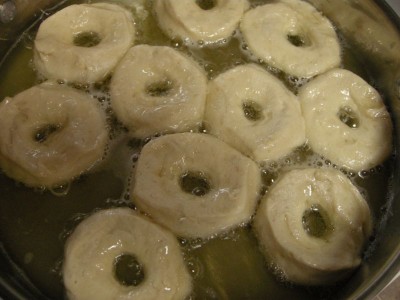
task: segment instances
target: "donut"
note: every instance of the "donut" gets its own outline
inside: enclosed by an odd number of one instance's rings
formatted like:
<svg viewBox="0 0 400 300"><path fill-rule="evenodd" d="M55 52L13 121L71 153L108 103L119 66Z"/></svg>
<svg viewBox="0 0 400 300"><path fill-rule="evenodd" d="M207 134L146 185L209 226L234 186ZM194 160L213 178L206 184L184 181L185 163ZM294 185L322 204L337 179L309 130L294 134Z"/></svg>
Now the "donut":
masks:
<svg viewBox="0 0 400 300"><path fill-rule="evenodd" d="M324 11L324 13L334 24L340 24L340 32L346 38L352 38L352 48L357 47L357 56L366 55L369 60L373 60L375 64L379 64L380 68L387 70L387 68L396 67L392 60L396 60L397 55L400 51L400 42L394 42L398 37L398 31L385 16L385 14L377 13L375 3L363 3L363 10L356 6L352 6L345 2L336 1L334 6L320 1L314 3L320 11Z"/></svg>
<svg viewBox="0 0 400 300"><path fill-rule="evenodd" d="M177 133L156 138L144 146L134 171L130 194L133 202L139 209L147 213L159 223L163 225L179 236L193 238L207 238L249 221L255 210L260 188L260 170L254 162L215 137L206 134L196 133Z"/></svg>
<svg viewBox="0 0 400 300"><path fill-rule="evenodd" d="M207 79L205 73L196 63L173 48L162 46L137 45L131 48L116 68L110 85L111 105L118 119L129 129L133 136L141 138L161 133L168 133L189 131L199 128L202 122L205 104L207 85Z"/></svg>
<svg viewBox="0 0 400 300"><path fill-rule="evenodd" d="M300 169L290 171L280 177L263 198L254 218L254 230L268 261L280 270L285 279L300 285L329 285L345 278L361 263L361 254L364 244L371 232L371 217L368 205L352 182L339 171L332 169Z"/></svg>
<svg viewBox="0 0 400 300"><path fill-rule="evenodd" d="M103 158L108 138L108 133L105 114L97 101L87 94L66 86L60 85L53 82L46 82L30 88L18 94L12 98L5 98L0 104L0 166L5 173L16 180L24 183L29 186L38 186L51 187L58 184L64 184L87 170Z"/></svg>
<svg viewBox="0 0 400 300"><path fill-rule="evenodd" d="M255 8L245 13L240 26L243 37L248 46L250 51L256 56L273 67L277 68L290 75L302 78L309 78L333 68L338 67L341 61L340 54L340 47L336 33L331 23L312 6L304 1L292 0L284 0L279 2L262 5Z"/></svg>
<svg viewBox="0 0 400 300"><path fill-rule="evenodd" d="M155 14L160 26L171 39L178 37L185 41L189 41L211 43L230 37L236 29L243 14L249 5L247 0L237 0L233 1L227 0L202 0L198 1L190 0L155 0L154 5Z"/></svg>
<svg viewBox="0 0 400 300"><path fill-rule="evenodd" d="M191 278L185 265L178 241L174 235L129 208L114 208L97 212L91 215L79 224L67 241L65 247L62 271L64 284L69 299L170 299L185 299L191 292L192 287ZM128 270L127 275L120 274L126 263ZM129 263L132 265L129 273Z"/></svg>
<svg viewBox="0 0 400 300"><path fill-rule="evenodd" d="M299 92L299 96L306 125L306 135L309 144L314 151L338 165L355 171L359 171L371 168L383 162L392 153L392 122L384 104L378 92L361 78L352 72L342 69L335 69L319 76L301 88Z"/></svg>
<svg viewBox="0 0 400 300"><path fill-rule="evenodd" d="M295 148L305 143L305 127L298 99L275 77L253 63L233 68L215 78L209 85L204 122L205 126L209 132L256 161L265 161L276 160L287 155Z"/></svg>
<svg viewBox="0 0 400 300"><path fill-rule="evenodd" d="M34 42L34 64L41 75L49 79L59 79L74 82L81 82L90 83L100 81L106 78L133 43L135 35L134 21L129 11L115 4L98 3L92 4L70 5L51 16L41 23Z"/></svg>

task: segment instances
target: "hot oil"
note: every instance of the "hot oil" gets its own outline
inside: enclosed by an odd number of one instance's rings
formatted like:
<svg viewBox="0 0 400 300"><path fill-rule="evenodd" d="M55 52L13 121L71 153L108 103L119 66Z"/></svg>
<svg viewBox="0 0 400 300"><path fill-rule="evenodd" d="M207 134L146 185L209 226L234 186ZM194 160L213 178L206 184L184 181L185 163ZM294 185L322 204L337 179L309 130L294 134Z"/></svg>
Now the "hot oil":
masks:
<svg viewBox="0 0 400 300"><path fill-rule="evenodd" d="M12 259L44 294L55 299L61 299L64 295L61 273L64 243L77 224L89 214L97 210L117 206L132 206L129 197L129 184L132 179L131 174L140 151L145 142L131 139L118 122L114 122L110 110L107 82L100 86L85 88L98 98L109 115L112 137L105 160L89 173L73 181L66 192L58 195L51 191L28 188L0 173L0 234L1 240ZM180 239L186 262L194 280L194 288L193 299L257 299L270 297L279 298L299 298L310 299L329 294L327 290L311 291L276 279L273 270L269 270L259 248L250 226L242 226L232 231L206 241ZM151 1L136 1L142 6L134 6L131 1L116 0L108 2L119 2L131 9L137 21L137 44L163 45L173 47L195 59L205 70L210 79L235 65L252 62L258 64L278 77L295 93L304 82L288 76L258 61L248 53L239 32L215 46L205 45L201 42L189 45L179 40L170 40L158 27L151 10ZM34 70L32 61L33 53L32 48L35 31L24 34L0 67L0 98L11 96L40 82ZM379 217L386 200L391 169L387 164L371 170L357 174L342 170L362 191L368 202L375 218ZM339 168L327 160L316 155L307 147L300 147L291 155L278 162L263 167L264 192L268 192L269 188L282 173L293 168L302 167L318 167ZM349 49L343 40L343 67L358 74L371 83L373 78L359 60L356 54ZM66 1L65 6L80 1ZM251 1L252 5L261 3L263 1Z"/></svg>
<svg viewBox="0 0 400 300"><path fill-rule="evenodd" d="M1 66L0 95L1 100L8 96L12 96L34 85L37 81L36 74L33 69L32 62L33 55L32 50L32 42L30 39L31 35L27 33L22 36L19 43L8 56L7 58Z"/></svg>

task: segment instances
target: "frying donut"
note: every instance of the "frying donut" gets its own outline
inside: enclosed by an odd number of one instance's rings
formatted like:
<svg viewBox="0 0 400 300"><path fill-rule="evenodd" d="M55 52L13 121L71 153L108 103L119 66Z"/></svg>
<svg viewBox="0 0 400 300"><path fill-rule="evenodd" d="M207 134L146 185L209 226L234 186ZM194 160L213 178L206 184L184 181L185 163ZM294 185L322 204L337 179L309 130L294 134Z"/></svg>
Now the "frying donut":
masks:
<svg viewBox="0 0 400 300"><path fill-rule="evenodd" d="M296 147L302 145L305 141L305 127L298 99L275 77L256 65L250 64L236 67L220 75L211 82L209 86L204 124L211 133L245 154L258 161L276 160L288 154Z"/></svg>
<svg viewBox="0 0 400 300"><path fill-rule="evenodd" d="M118 65L113 76L110 87L111 105L119 120L128 127L134 136L142 138L159 133L188 131L200 127L203 118L206 95L207 79L204 71L193 61L176 50L165 46L156 46L140 45L131 48L126 55Z"/></svg>
<svg viewBox="0 0 400 300"><path fill-rule="evenodd" d="M191 293L191 278L185 265L178 242L174 236L168 231L155 224L128 208L116 208L98 212L90 216L78 225L66 242L63 269L63 278L69 299L180 299L184 299ZM121 261L121 257L125 257L125 261L136 267L134 278L118 277L118 261Z"/></svg>
<svg viewBox="0 0 400 300"><path fill-rule="evenodd" d="M157 222L165 226L178 235L185 237L195 237L206 238L248 221L254 212L260 188L260 171L257 165L251 160L216 138L209 135L197 133L179 133L160 137L150 142L143 148L136 167L131 192L132 201L143 211L150 214Z"/></svg>
<svg viewBox="0 0 400 300"><path fill-rule="evenodd" d="M268 259L283 272L284 277L288 280L298 284L311 285L322 285L331 284L348 276L361 262L361 252L364 244L371 232L371 218L368 205L352 182L340 172L333 169L305 169L301 170L293 170L283 175L262 199L254 220L254 229Z"/></svg>
<svg viewBox="0 0 400 300"><path fill-rule="evenodd" d="M319 76L301 88L299 95L306 125L306 134L309 144L314 151L338 165L357 171L371 168L383 162L390 154L392 150L392 123L388 112L378 92L361 78L349 71L342 69L335 69Z"/></svg>
<svg viewBox="0 0 400 300"><path fill-rule="evenodd" d="M207 1L181 0L156 0L154 4L156 16L162 29L172 38L179 37L184 40L210 42L215 42L231 36L234 31L238 26L240 20L244 12L248 7L248 0L237 0L233 1L229 0ZM207 2L209 6L203 4Z"/></svg>
<svg viewBox="0 0 400 300"><path fill-rule="evenodd" d="M72 82L94 82L103 80L113 69L133 43L135 35L135 29L131 13L127 10L115 4L99 3L93 4L70 5L50 17L41 23L34 44L34 63L39 72L48 79L60 79Z"/></svg>
<svg viewBox="0 0 400 300"><path fill-rule="evenodd" d="M295 0L283 0L276 3L272 3L257 7L247 12L244 16L240 26L244 38L247 43L249 48L256 56L272 66L277 68L288 74L303 78L311 77L324 72L332 68L339 66L341 60L340 55L340 48L336 34L334 29L330 22L313 7L309 4L303 1Z"/></svg>
<svg viewBox="0 0 400 300"><path fill-rule="evenodd" d="M11 177L30 186L40 186L51 187L58 184L63 184L86 171L103 157L108 139L105 114L96 100L84 93L69 87L58 85L52 82L46 82L40 85L36 86L24 91L12 98L6 98L0 104L0 165L4 172Z"/></svg>

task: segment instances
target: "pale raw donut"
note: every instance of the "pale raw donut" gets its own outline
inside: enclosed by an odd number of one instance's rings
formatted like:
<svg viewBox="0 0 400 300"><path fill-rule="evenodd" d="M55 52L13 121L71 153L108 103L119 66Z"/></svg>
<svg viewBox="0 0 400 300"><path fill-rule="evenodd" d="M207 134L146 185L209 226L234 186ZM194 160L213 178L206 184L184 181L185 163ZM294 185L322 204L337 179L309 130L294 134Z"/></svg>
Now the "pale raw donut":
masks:
<svg viewBox="0 0 400 300"><path fill-rule="evenodd" d="M154 7L157 19L162 29L172 38L179 37L184 40L210 42L215 42L230 37L238 26L240 20L244 12L249 6L247 0L215 0L215 5L210 9L203 9L197 4L195 0L155 0Z"/></svg>
<svg viewBox="0 0 400 300"><path fill-rule="evenodd" d="M284 0L279 2L259 6L247 12L244 16L240 26L241 30L250 50L258 57L270 65L279 69L288 74L303 78L307 78L324 72L332 68L339 66L341 60L340 55L340 48L336 34L334 29L330 22L313 7L304 1ZM294 38L292 42L288 39L290 37Z"/></svg>
<svg viewBox="0 0 400 300"><path fill-rule="evenodd" d="M165 46L156 46L140 45L131 48L116 68L110 87L111 99L111 105L119 120L128 127L134 136L142 138L159 133L188 131L200 127L203 117L206 97L207 79L204 71L193 61L176 50Z"/></svg>
<svg viewBox="0 0 400 300"><path fill-rule="evenodd" d="M90 216L79 224L67 241L65 249L63 268L63 280L69 299L102 299L106 300L115 299L185 299L191 292L191 278L185 265L177 239L168 231L150 221L129 208L116 208L98 212ZM144 279L136 285L128 285L120 283L117 279L115 272L115 259L122 255L133 255L144 270Z"/></svg>
<svg viewBox="0 0 400 300"><path fill-rule="evenodd" d="M260 188L260 171L257 165L251 160L216 138L209 135L197 133L181 133L164 136L151 141L143 148L136 167L131 192L132 200L139 208L148 213L158 222L165 226L180 236L206 238L248 221L254 212Z"/></svg>
<svg viewBox="0 0 400 300"><path fill-rule="evenodd" d="M57 184L63 184L91 168L97 162L103 158L108 138L108 133L105 114L96 100L88 95L69 87L50 82L46 82L22 92L12 98L5 98L0 105L0 166L9 176L30 186L42 186L51 187Z"/></svg>
<svg viewBox="0 0 400 300"><path fill-rule="evenodd" d="M263 198L254 220L254 229L268 259L281 270L286 279L298 284L311 285L320 285L331 284L344 278L361 263L361 254L364 244L371 232L371 218L368 205L352 182L340 172L332 169L304 169L302 170L293 170L281 176Z"/></svg>
<svg viewBox="0 0 400 300"><path fill-rule="evenodd" d="M204 120L206 128L214 135L223 140L246 155L258 161L276 160L288 154L296 147L305 143L305 127L298 99L275 77L256 65L251 64L236 67L220 75L209 84L206 109Z"/></svg>
<svg viewBox="0 0 400 300"><path fill-rule="evenodd" d="M115 4L98 3L92 4L70 5L43 21L36 36L34 46L34 62L39 72L47 78L67 80L73 82L94 82L104 80L133 43L135 36L135 28L131 13L127 10ZM89 39L98 39L93 45L80 46L75 45L74 38L87 34Z"/></svg>
<svg viewBox="0 0 400 300"><path fill-rule="evenodd" d="M299 96L306 124L306 134L309 144L314 151L336 164L355 171L371 168L383 162L390 154L392 150L392 123L388 112L378 92L361 78L350 71L339 69L334 69L318 77L304 86L299 92Z"/></svg>

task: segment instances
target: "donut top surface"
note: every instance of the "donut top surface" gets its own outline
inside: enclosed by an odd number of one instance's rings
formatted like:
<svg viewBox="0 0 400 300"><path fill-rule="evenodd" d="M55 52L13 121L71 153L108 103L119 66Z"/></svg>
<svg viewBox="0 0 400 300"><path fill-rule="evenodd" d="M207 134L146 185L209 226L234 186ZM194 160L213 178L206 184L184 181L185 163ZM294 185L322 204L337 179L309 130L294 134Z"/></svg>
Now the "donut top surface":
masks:
<svg viewBox="0 0 400 300"><path fill-rule="evenodd" d="M50 187L57 184L64 184L70 181L75 177L86 171L103 158L108 138L108 133L104 111L92 97L75 89L52 82L46 82L22 92L12 98L7 98L0 103L0 163L4 171L16 180L21 181L30 186L41 186Z"/></svg>
<svg viewBox="0 0 400 300"><path fill-rule="evenodd" d="M313 150L338 165L357 171L369 169L384 162L392 151L392 124L389 114L381 97L375 89L354 73L343 69L335 69L319 76L301 88L299 96L306 125L306 135L309 143Z"/></svg>
<svg viewBox="0 0 400 300"><path fill-rule="evenodd" d="M275 77L260 67L254 64L246 64L231 69L220 75L211 81L208 88L207 104L204 119L205 126L210 133L223 140L246 155L259 162L264 162L277 160L289 154L297 147L305 143L305 125L297 97L291 92Z"/></svg>
<svg viewBox="0 0 400 300"><path fill-rule="evenodd" d="M249 48L258 58L288 74L302 78L309 78L333 68L338 67L341 61L341 52L340 47L336 33L331 23L311 5L305 1L291 0L285 0L258 6L246 12L240 25L241 32Z"/></svg>
<svg viewBox="0 0 400 300"><path fill-rule="evenodd" d="M283 174L264 197L255 217L254 228L267 256L281 269L288 280L301 284L312 285L328 284L348 276L351 271L361 263L361 252L366 241L371 233L372 224L370 211L367 203L358 190L345 175L339 171L331 169L297 169Z"/></svg>
<svg viewBox="0 0 400 300"><path fill-rule="evenodd" d="M194 42L200 42L213 43L230 37L238 26L240 20L244 12L249 6L248 0L229 0L207 1L181 0L156 0L154 4L155 13L159 24L169 36L173 38L178 37L184 40L188 40Z"/></svg>
<svg viewBox="0 0 400 300"><path fill-rule="evenodd" d="M39 72L48 79L58 79L74 82L88 83L104 80L110 73L118 62L133 43L135 36L135 27L131 12L118 5L106 3L71 5L59 11L42 22L35 38L34 49L34 63Z"/></svg>
<svg viewBox="0 0 400 300"><path fill-rule="evenodd" d="M114 208L99 211L91 215L81 222L68 239L65 248L65 259L63 265L63 277L69 299L159 299L184 299L190 294L192 287L192 281L184 262L180 247L176 237L166 230L129 208ZM134 257L143 272L143 276L134 284L122 284L118 279L118 260L121 256Z"/></svg>
<svg viewBox="0 0 400 300"><path fill-rule="evenodd" d="M117 66L110 85L111 105L117 116L129 129L132 135L141 138L159 134L189 131L199 128L203 118L207 88L207 80L204 70L193 59L170 47L162 46L138 45L131 48Z"/></svg>
<svg viewBox="0 0 400 300"><path fill-rule="evenodd" d="M134 182L131 188L131 199L139 208L148 213L159 222L180 236L207 238L249 221L251 216L254 212L261 186L260 170L254 162L220 140L210 135L197 133L179 133L159 137L146 144L141 153L134 174Z"/></svg>

